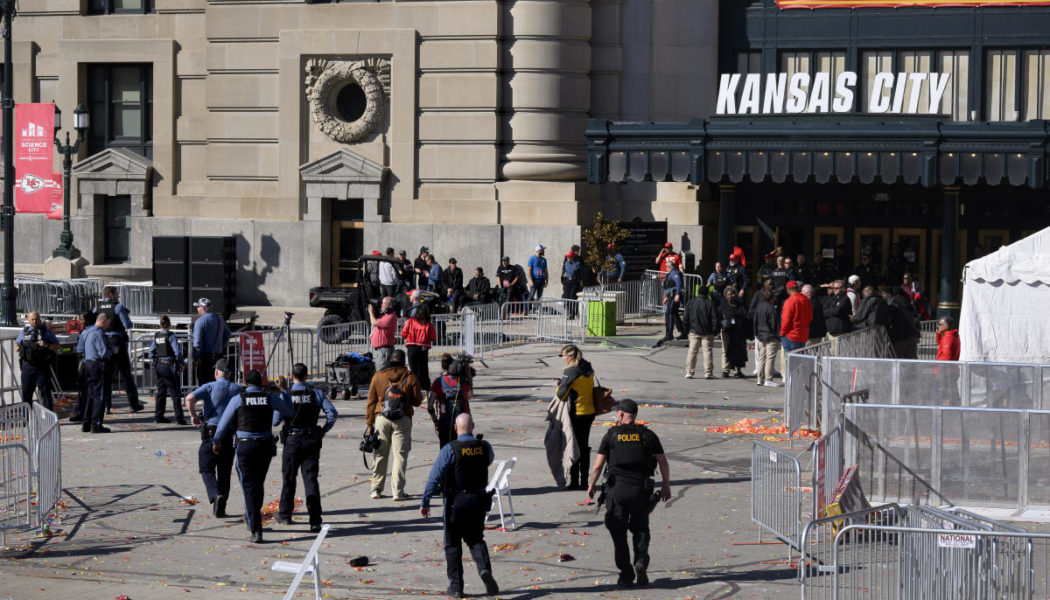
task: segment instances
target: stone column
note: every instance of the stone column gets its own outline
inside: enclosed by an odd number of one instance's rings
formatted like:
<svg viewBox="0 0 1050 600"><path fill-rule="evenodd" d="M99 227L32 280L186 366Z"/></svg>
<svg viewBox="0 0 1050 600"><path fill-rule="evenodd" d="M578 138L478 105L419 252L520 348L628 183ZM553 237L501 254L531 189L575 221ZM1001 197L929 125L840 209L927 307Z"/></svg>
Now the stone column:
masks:
<svg viewBox="0 0 1050 600"><path fill-rule="evenodd" d="M584 134L590 104L591 36L591 9L589 0L513 0L507 2L503 17L503 30L507 40L502 59L510 80L501 103L506 111L502 134L506 153L501 170L502 177L509 180L579 181L585 177L586 153Z"/></svg>
<svg viewBox="0 0 1050 600"><path fill-rule="evenodd" d="M956 186L945 186L942 191L942 216L941 257L939 291L939 299L936 312L938 318L946 316L950 316L957 319L960 311L960 304L957 299L956 291L960 277L958 262L958 225L960 188Z"/></svg>
<svg viewBox="0 0 1050 600"><path fill-rule="evenodd" d="M733 243L735 208L735 184L719 184L719 191L718 249L715 261L726 261L733 248Z"/></svg>

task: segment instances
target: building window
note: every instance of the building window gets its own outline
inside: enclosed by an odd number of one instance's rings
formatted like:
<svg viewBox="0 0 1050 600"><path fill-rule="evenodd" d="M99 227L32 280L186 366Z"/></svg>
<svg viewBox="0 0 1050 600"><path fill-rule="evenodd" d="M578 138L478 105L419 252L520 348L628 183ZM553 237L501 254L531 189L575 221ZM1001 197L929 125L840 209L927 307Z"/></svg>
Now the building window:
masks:
<svg viewBox="0 0 1050 600"><path fill-rule="evenodd" d="M145 14L154 12L153 0L89 0L88 7L88 14L92 15L111 14Z"/></svg>
<svg viewBox="0 0 1050 600"><path fill-rule="evenodd" d="M1026 50L1024 54L1024 120L1046 119L1050 117L1050 50L1042 49L1038 50Z"/></svg>
<svg viewBox="0 0 1050 600"><path fill-rule="evenodd" d="M918 114L948 114L955 121L969 121L968 107L969 53L965 50L923 50L902 49L898 50L873 50L861 52L862 84L861 111L870 113L871 93L878 73L891 73L894 78L889 87L892 95L898 74L923 73L934 73L947 74L949 79L938 106L933 112L929 110L931 82L928 78L919 83ZM910 101L914 82L908 78L903 97Z"/></svg>
<svg viewBox="0 0 1050 600"><path fill-rule="evenodd" d="M129 195L122 195L118 196L106 196L102 198L104 227L103 233L104 259L105 263L124 263L130 261L130 230L131 200Z"/></svg>
<svg viewBox="0 0 1050 600"><path fill-rule="evenodd" d="M1018 55L1017 50L989 50L987 56L985 90L987 121L1015 121L1020 117L1017 105Z"/></svg>
<svg viewBox="0 0 1050 600"><path fill-rule="evenodd" d="M89 65L88 78L91 120L88 141L89 155L107 148L125 148L152 160L152 128L151 65L107 65Z"/></svg>
<svg viewBox="0 0 1050 600"><path fill-rule="evenodd" d="M834 95L835 85L839 74L845 70L846 60L846 51L833 51L803 51L781 52L780 57L780 72L786 74L786 80L791 81L792 76L798 73L807 73L810 77L808 89L812 95L815 83L815 74L820 73L827 73L829 78L829 84L828 88L832 98ZM830 112L830 103L829 110L824 112Z"/></svg>

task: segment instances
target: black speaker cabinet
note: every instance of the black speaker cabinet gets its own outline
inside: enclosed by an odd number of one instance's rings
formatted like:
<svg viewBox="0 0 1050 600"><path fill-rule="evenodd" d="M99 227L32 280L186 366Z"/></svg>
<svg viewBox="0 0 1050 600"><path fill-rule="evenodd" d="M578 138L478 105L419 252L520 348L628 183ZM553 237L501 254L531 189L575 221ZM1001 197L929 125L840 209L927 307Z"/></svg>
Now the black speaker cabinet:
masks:
<svg viewBox="0 0 1050 600"><path fill-rule="evenodd" d="M187 287L160 287L155 284L153 290L153 312L156 314L187 314L191 312L190 300Z"/></svg>
<svg viewBox="0 0 1050 600"><path fill-rule="evenodd" d="M153 236L153 258L154 262L170 263L186 263L188 259L188 238L184 236Z"/></svg>

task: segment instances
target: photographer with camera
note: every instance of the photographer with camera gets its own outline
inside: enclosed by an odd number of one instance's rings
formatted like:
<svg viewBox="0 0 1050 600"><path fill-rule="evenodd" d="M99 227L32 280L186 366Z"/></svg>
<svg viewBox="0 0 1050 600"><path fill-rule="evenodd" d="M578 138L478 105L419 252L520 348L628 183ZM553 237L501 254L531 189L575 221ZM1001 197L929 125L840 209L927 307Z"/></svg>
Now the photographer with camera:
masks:
<svg viewBox="0 0 1050 600"><path fill-rule="evenodd" d="M282 455L282 467L283 483L280 496L279 509L276 520L285 525L292 525L297 471L302 473L306 507L309 515L310 532L319 533L322 527L320 495L318 481L320 452L324 435L334 426L338 413L322 391L306 383L308 368L304 363L296 363L292 368L293 384L289 394L294 414L287 418L276 410L273 415L273 427L286 422L280 436L284 447ZM322 409L325 416L324 426L318 426L317 422Z"/></svg>
<svg viewBox="0 0 1050 600"><path fill-rule="evenodd" d="M669 466L660 441L656 434L644 426L636 423L638 408L634 400L624 399L616 404L616 425L607 432L600 443L597 457L592 468L587 496L593 498L602 468L608 461L609 469L605 523L613 539L615 562L620 571L617 585L621 587L643 586L648 584L647 570L649 563L648 545L650 540L649 515L659 500L668 501L671 496ZM652 475L658 464L662 479L660 491L654 491L655 486ZM628 530L632 534L635 556L632 564L627 538Z"/></svg>
<svg viewBox="0 0 1050 600"><path fill-rule="evenodd" d="M247 387L231 399L222 415L216 430L212 451L217 455L221 452L223 442L235 428L237 471L244 497L245 519L252 543L263 542L261 509L264 503L264 484L272 457L276 455L276 440L272 433L274 413L277 412L290 419L294 414L284 377L276 379L276 388L280 394L270 392L265 389L262 374L253 368L245 377Z"/></svg>
<svg viewBox="0 0 1050 600"><path fill-rule="evenodd" d="M377 372L386 368L395 344L397 319L393 297L387 296L382 298L378 312L374 303L369 303L369 317L372 328L370 339L375 367Z"/></svg>
<svg viewBox="0 0 1050 600"><path fill-rule="evenodd" d="M430 499L439 489L443 490L444 500L443 522L444 528L444 544L449 582L447 595L456 598L463 597L462 543L467 543L488 595L499 594L499 588L493 576L487 547L483 537L485 515L491 507L492 494L486 490L488 478L488 466L493 462L494 454L490 444L473 435L474 423L470 414L460 414L455 420L456 440L443 447L430 472L420 507L420 514L427 519L430 515Z"/></svg>
<svg viewBox="0 0 1050 600"><path fill-rule="evenodd" d="M470 414L469 402L472 398L472 384L474 371L471 365L472 357L466 354L459 354L455 356L446 353L441 356L442 374L431 385L428 395L427 409L434 423L439 439L439 447L443 448L452 439L453 423L460 414Z"/></svg>
<svg viewBox="0 0 1050 600"><path fill-rule="evenodd" d="M377 499L382 497L390 454L395 455L392 472L393 480L394 502L407 500L405 489L405 476L411 443L413 408L422 405L422 393L418 380L405 366L405 352L399 349L391 352L387 366L373 376L369 390L366 411L366 439L369 434L376 434L378 443L374 450L375 459L371 483L371 499Z"/></svg>
<svg viewBox="0 0 1050 600"><path fill-rule="evenodd" d="M27 403L32 403L34 391L38 391L40 400L49 411L54 409L51 392L51 367L55 354L59 347L59 342L56 336L43 322L38 312L34 311L28 314L28 323L18 335L15 342L18 348L21 368L22 398Z"/></svg>

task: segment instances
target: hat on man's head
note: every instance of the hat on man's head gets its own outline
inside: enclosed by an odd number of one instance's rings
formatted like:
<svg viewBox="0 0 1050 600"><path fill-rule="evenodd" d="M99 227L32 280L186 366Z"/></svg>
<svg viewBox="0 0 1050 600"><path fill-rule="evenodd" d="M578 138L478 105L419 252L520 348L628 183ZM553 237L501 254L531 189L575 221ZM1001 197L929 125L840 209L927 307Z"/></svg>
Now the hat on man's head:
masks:
<svg viewBox="0 0 1050 600"><path fill-rule="evenodd" d="M665 248L673 248L673 244L671 242L667 242L662 246Z"/></svg>
<svg viewBox="0 0 1050 600"><path fill-rule="evenodd" d="M796 289L798 288L798 284L795 280L791 280L786 283L786 288L789 289Z"/></svg>
<svg viewBox="0 0 1050 600"><path fill-rule="evenodd" d="M451 264L457 264L457 260L453 257L450 257L447 261Z"/></svg>
<svg viewBox="0 0 1050 600"><path fill-rule="evenodd" d="M621 411L628 414L637 415L638 411L638 407L635 401L628 399L623 399L618 402L615 406L616 411Z"/></svg>
<svg viewBox="0 0 1050 600"><path fill-rule="evenodd" d="M539 244L535 247L534 251L540 251L545 249L545 246L541 244Z"/></svg>
<svg viewBox="0 0 1050 600"><path fill-rule="evenodd" d="M852 285L858 284L862 281L861 280L859 276L854 274L855 275L850 275L848 279L848 283Z"/></svg>
<svg viewBox="0 0 1050 600"><path fill-rule="evenodd" d="M193 306L197 307L212 308L212 302L209 298L205 297L201 297L198 301L194 302Z"/></svg>
<svg viewBox="0 0 1050 600"><path fill-rule="evenodd" d="M421 253L425 252L429 252L429 251L428 247L424 246L421 246L419 252Z"/></svg>
<svg viewBox="0 0 1050 600"><path fill-rule="evenodd" d="M224 358L220 358L215 362L214 367L215 370L220 371L224 373L228 373L229 371L228 361Z"/></svg>
<svg viewBox="0 0 1050 600"><path fill-rule="evenodd" d="M404 350L398 349L394 349L391 353L387 363L390 365L395 365L404 366L406 359Z"/></svg>

